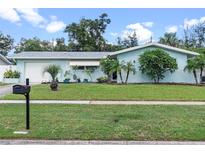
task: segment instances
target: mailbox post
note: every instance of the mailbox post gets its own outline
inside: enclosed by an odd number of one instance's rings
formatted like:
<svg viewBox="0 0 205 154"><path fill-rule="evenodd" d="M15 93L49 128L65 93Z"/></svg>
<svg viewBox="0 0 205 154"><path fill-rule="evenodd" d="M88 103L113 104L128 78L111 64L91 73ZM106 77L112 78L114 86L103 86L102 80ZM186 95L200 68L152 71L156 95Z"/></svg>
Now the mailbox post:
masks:
<svg viewBox="0 0 205 154"><path fill-rule="evenodd" d="M26 100L26 129L30 129L30 97L29 92L25 94ZM30 87L29 84L29 80L27 77L26 81L26 85Z"/></svg>
<svg viewBox="0 0 205 154"><path fill-rule="evenodd" d="M26 100L26 129L29 130L30 128L30 97L29 95L30 91L29 80L27 77L26 81L26 85L14 85L13 88L13 94L21 94L25 96Z"/></svg>

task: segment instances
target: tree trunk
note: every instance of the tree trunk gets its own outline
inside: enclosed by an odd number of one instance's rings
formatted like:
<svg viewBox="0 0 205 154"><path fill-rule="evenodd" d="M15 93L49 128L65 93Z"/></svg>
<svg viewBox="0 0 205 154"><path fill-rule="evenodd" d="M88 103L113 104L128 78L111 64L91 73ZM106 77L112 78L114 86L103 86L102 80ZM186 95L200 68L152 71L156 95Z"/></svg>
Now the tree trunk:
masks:
<svg viewBox="0 0 205 154"><path fill-rule="evenodd" d="M197 70L193 70L193 72L196 84L198 84L197 76L196 71Z"/></svg>
<svg viewBox="0 0 205 154"><path fill-rule="evenodd" d="M127 84L128 79L130 71L128 69L125 82Z"/></svg>
<svg viewBox="0 0 205 154"><path fill-rule="evenodd" d="M111 83L111 75L108 75L108 83Z"/></svg>
<svg viewBox="0 0 205 154"><path fill-rule="evenodd" d="M121 81L121 83L125 83L123 81L121 70L119 73Z"/></svg>
<svg viewBox="0 0 205 154"><path fill-rule="evenodd" d="M202 83L202 76L203 68L201 66L200 71L200 83Z"/></svg>

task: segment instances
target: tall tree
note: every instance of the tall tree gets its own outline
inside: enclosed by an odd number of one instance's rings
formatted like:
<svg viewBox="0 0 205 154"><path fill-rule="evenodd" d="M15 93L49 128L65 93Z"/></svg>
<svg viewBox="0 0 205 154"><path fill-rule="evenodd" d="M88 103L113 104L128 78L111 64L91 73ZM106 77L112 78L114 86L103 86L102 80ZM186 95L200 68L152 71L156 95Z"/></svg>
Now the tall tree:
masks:
<svg viewBox="0 0 205 154"><path fill-rule="evenodd" d="M95 20L89 19L84 19L86 18L81 19L79 23L72 23L66 26L65 30L63 31L66 33L68 33L69 42L68 46L69 50L82 51L101 51L105 50L106 42L105 37L104 39L103 35L105 32L107 25L110 24L111 21L106 13L101 14L98 19L93 19Z"/></svg>
<svg viewBox="0 0 205 154"><path fill-rule="evenodd" d="M5 57L7 55L8 51L12 50L13 48L14 39L10 37L12 36L8 35L4 35L1 31L0 33L0 54L4 55Z"/></svg>
<svg viewBox="0 0 205 154"><path fill-rule="evenodd" d="M163 37L160 37L159 42L159 43L171 46L176 47L180 46L179 45L179 39L177 37L176 33L165 33Z"/></svg>
<svg viewBox="0 0 205 154"><path fill-rule="evenodd" d="M138 46L138 40L136 32L133 33L128 35L127 38L121 39L123 38L118 37L117 40L118 38L118 46L120 46L122 48L127 48L131 47Z"/></svg>
<svg viewBox="0 0 205 154"><path fill-rule="evenodd" d="M192 49L203 48L205 47L205 22L201 22L196 25L188 28L188 26L184 31L184 47L188 49Z"/></svg>
<svg viewBox="0 0 205 154"><path fill-rule="evenodd" d="M65 44L65 40L62 36L61 38L57 38L56 41L56 45L55 45L53 50L56 51L67 51L67 46Z"/></svg>
<svg viewBox="0 0 205 154"><path fill-rule="evenodd" d="M15 53L18 53L22 51L51 51L52 49L52 43L48 41L44 40L42 42L39 38L35 37L31 39L28 39L22 38L20 42L15 48Z"/></svg>

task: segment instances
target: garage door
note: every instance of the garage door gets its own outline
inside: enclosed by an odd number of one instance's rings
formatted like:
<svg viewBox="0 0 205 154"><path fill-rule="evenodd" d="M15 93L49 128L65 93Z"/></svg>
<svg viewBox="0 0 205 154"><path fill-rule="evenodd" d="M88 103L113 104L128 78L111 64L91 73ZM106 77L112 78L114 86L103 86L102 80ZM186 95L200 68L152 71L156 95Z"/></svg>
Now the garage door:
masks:
<svg viewBox="0 0 205 154"><path fill-rule="evenodd" d="M43 71L45 67L49 65L49 63L35 63L31 62L33 63L25 63L25 78L29 78L30 80L30 82L37 83L45 81L49 81L49 77L50 78L48 73L43 74Z"/></svg>

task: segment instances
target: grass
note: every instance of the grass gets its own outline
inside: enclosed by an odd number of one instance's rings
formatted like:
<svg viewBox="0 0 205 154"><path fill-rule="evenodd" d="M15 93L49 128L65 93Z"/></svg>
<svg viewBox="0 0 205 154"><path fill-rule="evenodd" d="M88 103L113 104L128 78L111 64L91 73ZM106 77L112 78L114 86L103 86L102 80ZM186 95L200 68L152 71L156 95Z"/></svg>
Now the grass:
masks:
<svg viewBox="0 0 205 154"><path fill-rule="evenodd" d="M39 85L32 86L31 93L31 99L39 100L43 99L44 100L52 99L50 100L189 100L189 101L193 100L197 100L204 101L205 99L205 87L203 86L178 85L174 85L140 84L119 85L99 84L59 84L59 91L51 91L48 84L43 84ZM10 94L0 99L10 99L8 100L14 99L18 100L19 99L24 99L24 97L20 95L16 95Z"/></svg>
<svg viewBox="0 0 205 154"><path fill-rule="evenodd" d="M8 84L0 82L0 86L3 86L8 85Z"/></svg>
<svg viewBox="0 0 205 154"><path fill-rule="evenodd" d="M24 116L25 105L21 104L0 104L0 138L3 139L15 138L40 139L53 139L84 140L182 140L205 141L205 106L186 106L164 105L109 105L78 105L46 104L48 105L38 104L31 104L31 129L29 134L25 135L21 135L13 134L14 131L25 129L25 114Z"/></svg>

